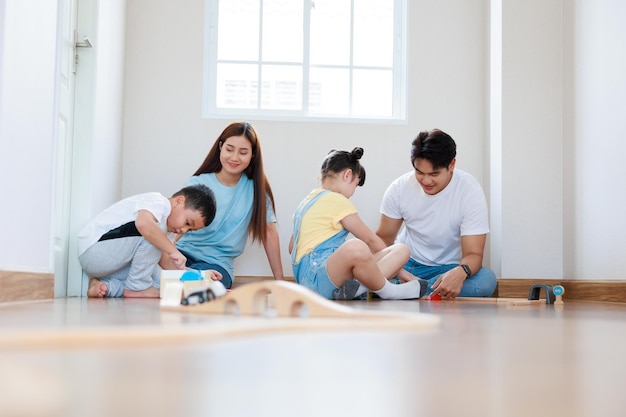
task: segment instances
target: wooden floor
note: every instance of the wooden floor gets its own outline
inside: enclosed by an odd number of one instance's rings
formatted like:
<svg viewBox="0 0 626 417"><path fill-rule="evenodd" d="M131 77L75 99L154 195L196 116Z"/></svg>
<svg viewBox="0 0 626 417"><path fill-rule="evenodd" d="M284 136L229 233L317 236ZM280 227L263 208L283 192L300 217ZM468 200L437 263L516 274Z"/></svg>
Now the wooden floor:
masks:
<svg viewBox="0 0 626 417"><path fill-rule="evenodd" d="M347 327L325 331L314 328L288 331L271 325L278 320L308 320L194 315L159 311L158 300L93 300L72 298L0 304L0 416L154 416L256 416L484 416L623 416L626 412L626 305L568 302L561 308L550 305L523 307L469 302L375 301L344 302L354 308L434 314L442 319L437 330L402 332Z"/></svg>

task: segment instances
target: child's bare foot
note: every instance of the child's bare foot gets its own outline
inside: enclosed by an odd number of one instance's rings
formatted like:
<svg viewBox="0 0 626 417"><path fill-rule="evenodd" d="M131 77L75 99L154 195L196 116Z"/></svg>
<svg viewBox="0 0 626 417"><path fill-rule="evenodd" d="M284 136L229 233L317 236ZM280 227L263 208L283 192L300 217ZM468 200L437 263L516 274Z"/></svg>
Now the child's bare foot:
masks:
<svg viewBox="0 0 626 417"><path fill-rule="evenodd" d="M124 289L124 298L160 298L160 290L154 287L150 287L146 289L139 291L135 291Z"/></svg>
<svg viewBox="0 0 626 417"><path fill-rule="evenodd" d="M106 285L99 280L95 278L91 278L89 282L88 290L86 295L91 298L103 298L106 294L108 289Z"/></svg>

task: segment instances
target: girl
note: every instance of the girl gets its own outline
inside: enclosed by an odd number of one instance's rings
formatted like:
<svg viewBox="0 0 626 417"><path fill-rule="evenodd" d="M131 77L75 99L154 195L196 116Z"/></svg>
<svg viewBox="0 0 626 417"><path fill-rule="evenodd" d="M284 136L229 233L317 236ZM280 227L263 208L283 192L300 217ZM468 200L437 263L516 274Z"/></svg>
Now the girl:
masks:
<svg viewBox="0 0 626 417"><path fill-rule="evenodd" d="M365 179L365 169L358 163L363 154L363 148L354 148L352 152L332 150L324 160L321 168L322 187L314 190L301 202L294 215L294 232L289 245L296 282L329 299L351 299L371 290L382 298L391 299L409 299L418 298L426 292L427 282L411 275L405 283L393 284L386 279L397 274L409 259L409 252L406 246L398 243L387 247L383 241L363 223L349 199L354 193L357 186L363 186ZM352 233L357 239L346 240L348 233Z"/></svg>
<svg viewBox="0 0 626 417"><path fill-rule="evenodd" d="M213 145L204 161L186 185L201 184L208 186L215 194L217 202L217 211L214 221L207 227L184 235L177 241L177 249L187 257L187 266L192 269L216 271L220 274L213 274L214 279L220 279L226 288L231 288L234 278L234 259L240 255L246 246L248 235L255 241L260 241L264 246L269 263L275 279L284 279L280 253L279 236L276 224L274 200L270 185L264 173L260 141L254 128L248 122L234 122L225 128ZM166 259L162 258L162 267L170 270Z"/></svg>

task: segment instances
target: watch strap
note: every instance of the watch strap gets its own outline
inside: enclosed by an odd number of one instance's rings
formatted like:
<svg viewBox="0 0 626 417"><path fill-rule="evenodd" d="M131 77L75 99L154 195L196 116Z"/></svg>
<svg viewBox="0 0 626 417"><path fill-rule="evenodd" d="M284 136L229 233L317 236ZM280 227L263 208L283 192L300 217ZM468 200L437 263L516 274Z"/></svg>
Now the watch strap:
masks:
<svg viewBox="0 0 626 417"><path fill-rule="evenodd" d="M464 264L460 264L461 268L462 267L466 274L466 279L470 277L471 277L472 273L471 270L468 265Z"/></svg>

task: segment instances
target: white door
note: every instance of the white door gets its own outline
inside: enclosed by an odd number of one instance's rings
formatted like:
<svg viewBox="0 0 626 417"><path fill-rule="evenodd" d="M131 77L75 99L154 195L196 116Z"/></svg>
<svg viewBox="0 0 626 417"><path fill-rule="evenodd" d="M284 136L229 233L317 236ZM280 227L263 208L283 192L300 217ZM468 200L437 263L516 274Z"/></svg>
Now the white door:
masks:
<svg viewBox="0 0 626 417"><path fill-rule="evenodd" d="M87 281L78 262L76 237L89 213L90 190L89 183L89 166L91 147L91 112L93 108L92 92L94 80L94 63L95 47L90 39L90 32L95 32L97 11L96 0L79 0L64 0L60 0L59 67L58 74L59 110L58 108L55 184L54 258L55 266L55 297L85 295Z"/></svg>
<svg viewBox="0 0 626 417"><path fill-rule="evenodd" d="M55 278L54 291L55 297L67 296L68 259L70 230L70 211L72 171L74 101L75 83L75 35L78 0L59 0L59 29L58 70L57 89L59 96L59 106L57 114L56 133L55 188L54 192L55 200L54 208L55 212L53 237Z"/></svg>

